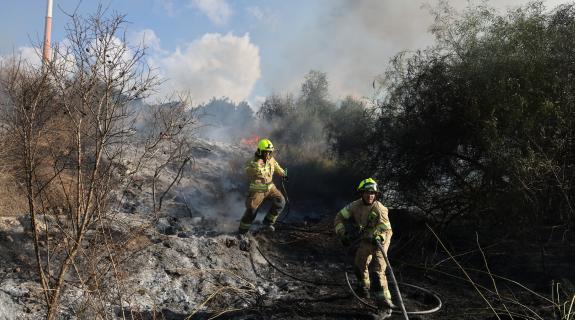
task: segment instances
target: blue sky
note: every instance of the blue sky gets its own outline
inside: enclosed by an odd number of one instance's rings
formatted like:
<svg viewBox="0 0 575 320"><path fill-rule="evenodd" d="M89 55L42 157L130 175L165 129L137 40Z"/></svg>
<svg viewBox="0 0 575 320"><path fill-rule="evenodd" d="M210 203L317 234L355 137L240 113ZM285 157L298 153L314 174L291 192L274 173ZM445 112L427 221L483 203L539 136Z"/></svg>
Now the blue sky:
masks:
<svg viewBox="0 0 575 320"><path fill-rule="evenodd" d="M423 4L435 5L437 0L225 0L104 0L99 2L110 11L126 14L129 22L127 36L131 44L146 39L149 61L167 81L160 90L160 94L168 95L173 90L188 91L198 104L214 96L227 96L237 101L246 100L254 107L266 96L275 93L297 92L304 75L311 69L327 72L331 95L338 99L350 94L359 97L372 95L371 84L375 77L384 72L389 58L400 51L423 48L433 41L427 30L433 19ZM32 55L31 47L42 37L47 0L0 0L0 56L6 56L16 52L28 57ZM96 11L98 2L93 0L54 0L52 42L62 41L65 35L64 29L67 19L63 11L72 12L77 6L80 13L87 14ZM526 4L528 0L499 0L490 4L500 9ZM450 0L451 5L459 10L466 5L467 0ZM550 9L566 1L546 0L545 5Z"/></svg>

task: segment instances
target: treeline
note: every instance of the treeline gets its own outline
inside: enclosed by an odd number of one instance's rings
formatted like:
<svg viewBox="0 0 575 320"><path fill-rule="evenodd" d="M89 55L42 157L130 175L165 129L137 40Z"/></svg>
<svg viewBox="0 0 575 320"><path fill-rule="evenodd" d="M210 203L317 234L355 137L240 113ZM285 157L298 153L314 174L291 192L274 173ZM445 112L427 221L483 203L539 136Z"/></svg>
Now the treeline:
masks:
<svg viewBox="0 0 575 320"><path fill-rule="evenodd" d="M256 128L255 124L256 120L254 113L252 109L247 102L243 101L237 103L226 97L217 98L213 97L209 102L199 105L196 109L189 111L203 124L198 131L198 135L203 138L224 141L231 140L231 142L237 142L244 138L256 133Z"/></svg>
<svg viewBox="0 0 575 320"><path fill-rule="evenodd" d="M369 158L373 169L389 190L395 190L394 205L415 207L438 222L446 223L457 217L475 218L477 223L487 226L500 224L511 227L553 225L574 225L575 143L575 9L574 5L564 5L547 12L541 2L537 2L501 15L486 7L474 7L457 17L447 7L437 11L433 31L437 40L433 47L409 56L399 54L393 62L393 67L380 79L385 98L380 105L375 131L378 138L374 151Z"/></svg>

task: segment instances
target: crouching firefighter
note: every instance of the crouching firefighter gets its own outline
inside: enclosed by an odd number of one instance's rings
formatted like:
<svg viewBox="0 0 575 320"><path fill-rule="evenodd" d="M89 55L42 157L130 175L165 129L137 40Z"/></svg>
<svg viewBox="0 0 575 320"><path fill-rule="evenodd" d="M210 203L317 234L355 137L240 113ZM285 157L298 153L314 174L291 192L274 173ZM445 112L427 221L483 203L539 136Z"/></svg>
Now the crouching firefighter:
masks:
<svg viewBox="0 0 575 320"><path fill-rule="evenodd" d="M264 200L269 199L272 203L271 207L264 219L263 223L269 231L274 231L274 224L283 209L285 205L285 199L281 192L277 189L272 180L276 171L283 179L287 179L287 170L282 169L273 156L274 147L271 141L267 139L263 139L258 142L258 146L253 159L248 162L245 169L250 181L248 196L246 200L246 210L240 222L239 229L239 234L244 234L248 232L252 223L256 216L257 210Z"/></svg>
<svg viewBox="0 0 575 320"><path fill-rule="evenodd" d="M392 308L393 305L385 273L387 267L384 256L377 246L377 241L383 246L386 253L389 247L392 234L392 230L388 215L388 209L375 198L380 194L375 179L369 178L361 181L357 189L362 198L350 203L337 213L334 221L335 231L345 246L350 245L350 237L345 225L353 225L359 232L360 238L354 261L354 272L358 281L358 294L367 299L370 295L370 288L373 293L378 306L382 308ZM369 268L371 263L374 272L371 282Z"/></svg>

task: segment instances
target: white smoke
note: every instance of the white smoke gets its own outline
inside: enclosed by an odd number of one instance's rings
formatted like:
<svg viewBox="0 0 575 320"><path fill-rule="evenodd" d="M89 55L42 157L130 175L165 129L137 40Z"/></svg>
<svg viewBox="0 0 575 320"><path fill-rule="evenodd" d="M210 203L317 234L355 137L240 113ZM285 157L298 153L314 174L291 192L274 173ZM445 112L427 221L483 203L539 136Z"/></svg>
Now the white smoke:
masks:
<svg viewBox="0 0 575 320"><path fill-rule="evenodd" d="M12 54L4 55L0 55L0 65L16 60L16 61L20 60L25 62L37 68L41 66L42 62L41 53L41 49L32 47L28 47L20 47Z"/></svg>
<svg viewBox="0 0 575 320"><path fill-rule="evenodd" d="M178 48L173 52L166 52L162 50L157 50L152 53L151 63L157 67L163 78L167 80L160 89L160 96L168 96L175 91L190 93L195 103L202 103L213 97L227 97L234 101L241 101L247 99L251 93L254 86L261 74L259 48L251 42L249 34L244 34L241 38L230 33L224 35L216 33L209 33L194 41L185 45L184 49ZM160 42L153 38L152 44Z"/></svg>
<svg viewBox="0 0 575 320"><path fill-rule="evenodd" d="M369 96L373 93L371 84L376 77L385 71L391 57L402 51L411 51L424 48L432 44L434 39L429 30L434 18L428 8L437 6L440 0L400 1L366 0L362 1L346 0L320 0L312 17L303 22L296 20L289 37L279 40L278 49L286 60L279 64L269 65L262 78L262 85L271 92L278 89L294 91L302 77L310 70L319 70L327 73L330 83L330 90L335 97L342 98L348 95L359 96ZM500 0L486 3L501 11L526 4L529 0ZM485 3L484 1L452 0L446 2L457 10L462 10L469 5ZM556 0L549 0L544 3L549 10L566 1Z"/></svg>

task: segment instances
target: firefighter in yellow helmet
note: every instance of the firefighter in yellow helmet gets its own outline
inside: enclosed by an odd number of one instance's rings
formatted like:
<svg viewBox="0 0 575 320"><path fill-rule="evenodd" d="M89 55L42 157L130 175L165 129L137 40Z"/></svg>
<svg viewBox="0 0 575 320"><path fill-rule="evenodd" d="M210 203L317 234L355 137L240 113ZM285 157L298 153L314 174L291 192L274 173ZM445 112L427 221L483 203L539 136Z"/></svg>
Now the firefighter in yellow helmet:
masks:
<svg viewBox="0 0 575 320"><path fill-rule="evenodd" d="M379 192L376 180L369 178L361 181L357 190L361 194L361 198L350 203L337 213L334 221L335 231L344 245L349 245L350 241L345 225L348 220L359 229L361 239L354 259L354 271L358 281L358 293L364 297L369 297L371 288L378 306L389 308L393 306L385 272L387 266L383 255L377 246L377 242L381 243L387 255L392 235L392 230L388 215L388 209L376 199ZM374 278L370 282L369 269L369 264L373 264Z"/></svg>
<svg viewBox="0 0 575 320"><path fill-rule="evenodd" d="M257 208L261 205L264 200L269 199L272 203L271 207L263 221L264 225L266 225L268 230L274 231L274 224L277 218L285 206L285 198L272 182L273 176L276 171L282 178L287 178L287 171L282 168L273 157L274 147L271 141L267 139L263 139L258 142L258 146L253 159L248 162L245 168L250 181L249 188L249 193L246 202L246 210L240 222L239 229L239 234L244 234L248 232L256 215Z"/></svg>

